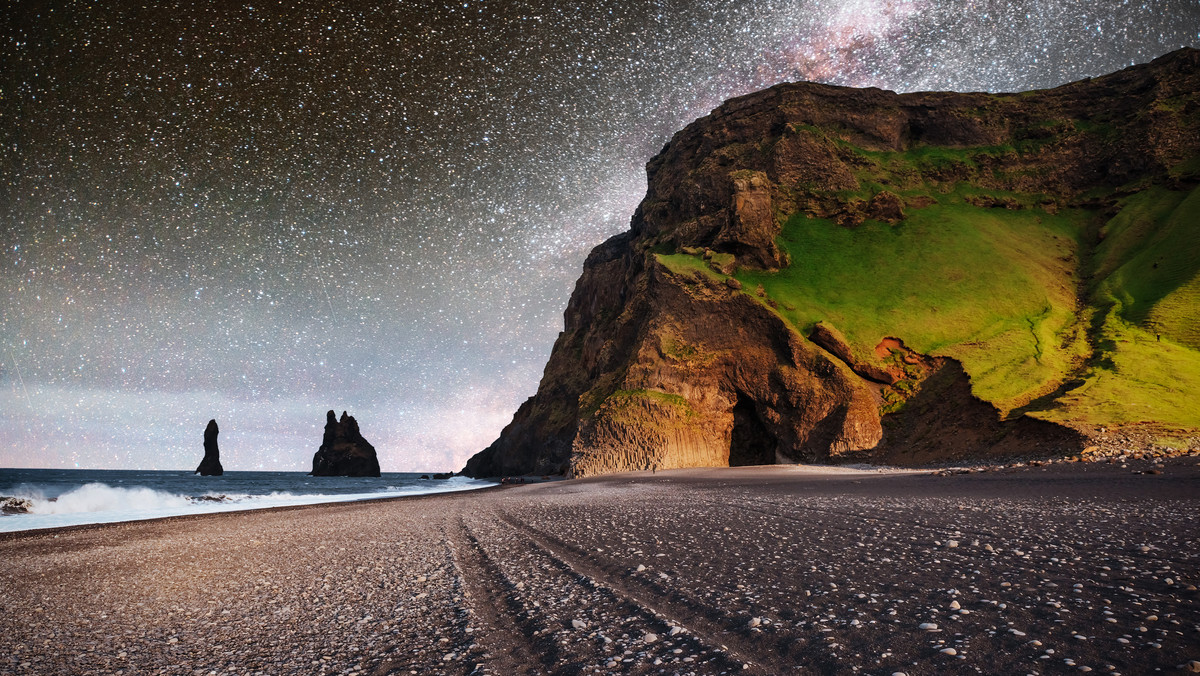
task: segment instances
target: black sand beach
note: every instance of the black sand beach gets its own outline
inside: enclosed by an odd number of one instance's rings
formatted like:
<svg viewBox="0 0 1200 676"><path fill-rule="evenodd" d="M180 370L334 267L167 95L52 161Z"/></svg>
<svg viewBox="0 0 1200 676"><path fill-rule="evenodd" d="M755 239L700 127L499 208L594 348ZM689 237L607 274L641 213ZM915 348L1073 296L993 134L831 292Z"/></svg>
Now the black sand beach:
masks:
<svg viewBox="0 0 1200 676"><path fill-rule="evenodd" d="M1122 673L1200 670L1200 488L1200 468L1195 457L1167 461L1158 474L1138 474L1150 464L1061 464L952 475L787 467L673 471L500 488L475 493L193 517L7 536L0 540L0 671L12 673L335 674L738 673Z"/></svg>

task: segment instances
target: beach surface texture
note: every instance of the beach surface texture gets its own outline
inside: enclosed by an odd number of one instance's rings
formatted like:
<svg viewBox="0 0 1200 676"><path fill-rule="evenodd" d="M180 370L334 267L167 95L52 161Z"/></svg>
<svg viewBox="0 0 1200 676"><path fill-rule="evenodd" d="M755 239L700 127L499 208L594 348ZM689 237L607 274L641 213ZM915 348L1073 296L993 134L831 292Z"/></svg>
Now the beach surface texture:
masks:
<svg viewBox="0 0 1200 676"><path fill-rule="evenodd" d="M463 494L189 517L6 535L0 541L0 672L55 674L124 673L227 674L847 673L1141 673L1200 669L1200 526L1200 470L1194 457L1143 463L1056 464L953 473L778 467L671 471L504 487Z"/></svg>

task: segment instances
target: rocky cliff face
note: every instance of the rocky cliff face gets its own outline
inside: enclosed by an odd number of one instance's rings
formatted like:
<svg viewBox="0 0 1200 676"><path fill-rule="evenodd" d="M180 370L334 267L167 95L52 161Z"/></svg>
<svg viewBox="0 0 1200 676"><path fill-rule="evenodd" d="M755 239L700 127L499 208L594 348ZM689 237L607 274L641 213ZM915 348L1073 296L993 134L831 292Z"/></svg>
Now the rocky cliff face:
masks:
<svg viewBox="0 0 1200 676"><path fill-rule="evenodd" d="M1109 317L1145 329L1116 302L1100 301L1097 274L1125 260L1102 245L1105 231L1149 189L1187 196L1200 175L1200 51L1182 50L1143 66L1045 91L1016 94L896 93L803 83L782 85L728 102L680 132L648 164L648 190L627 231L598 246L586 260L537 394L524 403L496 441L469 461L464 472L473 476L542 473L592 474L635 469L872 459L917 462L1085 445L1091 409L1054 407L1103 363ZM784 284L846 252L804 248L809 234L840 238L836 230L896 243L885 255L872 249L856 284L888 285L896 280L872 279L871 269L894 265L924 232L942 221L953 222L961 242L998 223L985 245L1023 265L1020 289L1045 295L1043 310L1016 309L992 322L946 321L946 330L932 337L888 320L887 300L864 305L877 321L865 326L822 280ZM902 299L937 322L952 313L939 278L925 281L916 263ZM987 288L987 273L969 269L945 282L945 289L981 288L978 304L1005 305L1010 287ZM1200 267L1182 262L1176 286L1200 277ZM1045 249L1038 237L1061 249L1044 261L1020 248ZM987 360L990 353L1005 355L999 367ZM1191 350L1183 328L1177 342ZM1027 243L1015 228L1031 228Z"/></svg>
<svg viewBox="0 0 1200 676"><path fill-rule="evenodd" d="M375 449L361 434L356 420L344 411L339 421L333 410L329 410L322 443L314 456L311 476L339 476L376 477L380 476L380 469Z"/></svg>
<svg viewBox="0 0 1200 676"><path fill-rule="evenodd" d="M204 432L204 456L195 473L204 476L218 476L223 475L223 468L220 462L217 439L219 432L218 426L214 420L210 420Z"/></svg>

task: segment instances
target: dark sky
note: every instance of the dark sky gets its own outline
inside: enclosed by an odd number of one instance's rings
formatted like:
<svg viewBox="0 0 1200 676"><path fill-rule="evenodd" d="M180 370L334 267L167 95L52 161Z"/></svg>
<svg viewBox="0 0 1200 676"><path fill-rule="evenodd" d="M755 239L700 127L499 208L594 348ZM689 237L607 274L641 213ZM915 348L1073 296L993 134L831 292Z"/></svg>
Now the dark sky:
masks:
<svg viewBox="0 0 1200 676"><path fill-rule="evenodd" d="M1200 4L1194 0L993 2L986 0L695 2L466 2L321 3L289 2L195 2L126 9L131 3L12 2L5 8L0 48L0 466L190 468L200 461L205 422L218 418L225 469L310 469L327 409L349 410L378 451L384 471L455 469L494 438L522 400L534 392L583 259L592 246L624 229L645 188L644 164L678 129L726 99L783 81L803 79L906 91L932 89L1011 91L1050 86L1119 69L1200 41Z"/></svg>

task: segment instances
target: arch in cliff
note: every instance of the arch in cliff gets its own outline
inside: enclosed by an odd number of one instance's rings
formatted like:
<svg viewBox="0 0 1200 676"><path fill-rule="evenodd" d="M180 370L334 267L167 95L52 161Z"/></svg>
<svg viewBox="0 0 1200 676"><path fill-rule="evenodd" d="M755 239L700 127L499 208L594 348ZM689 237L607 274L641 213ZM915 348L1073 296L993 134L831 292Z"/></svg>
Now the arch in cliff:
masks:
<svg viewBox="0 0 1200 676"><path fill-rule="evenodd" d="M729 466L764 465L776 463L776 449L779 441L769 430L759 415L754 400L738 391L733 409L733 425L730 437Z"/></svg>

